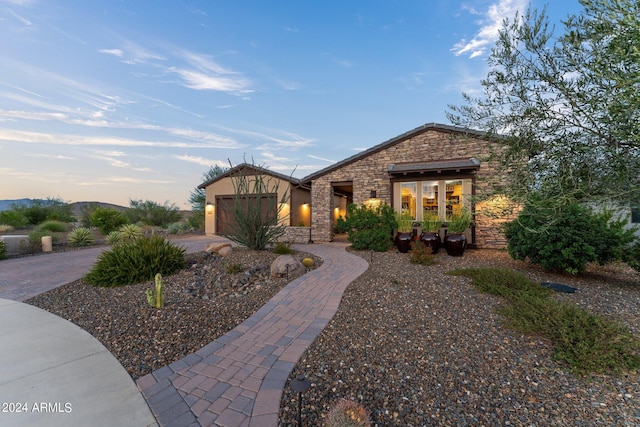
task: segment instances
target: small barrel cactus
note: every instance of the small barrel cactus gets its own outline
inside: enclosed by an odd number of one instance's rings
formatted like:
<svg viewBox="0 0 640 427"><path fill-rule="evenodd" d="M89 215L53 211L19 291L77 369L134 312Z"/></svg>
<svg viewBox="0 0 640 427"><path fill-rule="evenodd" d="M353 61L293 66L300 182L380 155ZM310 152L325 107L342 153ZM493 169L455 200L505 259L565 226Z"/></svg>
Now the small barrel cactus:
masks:
<svg viewBox="0 0 640 427"><path fill-rule="evenodd" d="M302 259L301 263L307 268L309 268L313 267L315 263L314 263L313 259L307 257L307 258Z"/></svg>
<svg viewBox="0 0 640 427"><path fill-rule="evenodd" d="M369 412L360 404L351 400L341 399L331 407L331 409L327 415L325 426L328 427L371 427L371 421L369 418Z"/></svg>

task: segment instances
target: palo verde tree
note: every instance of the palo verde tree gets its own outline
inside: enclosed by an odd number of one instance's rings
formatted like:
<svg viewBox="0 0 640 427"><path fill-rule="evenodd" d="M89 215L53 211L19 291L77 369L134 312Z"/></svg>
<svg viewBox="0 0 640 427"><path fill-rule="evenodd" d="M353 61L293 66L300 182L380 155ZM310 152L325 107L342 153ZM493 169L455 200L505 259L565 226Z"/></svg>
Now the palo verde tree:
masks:
<svg viewBox="0 0 640 427"><path fill-rule="evenodd" d="M231 175L234 191L233 203L229 206L225 205L217 207L218 214L227 219L225 237L239 244L255 250L264 250L268 244L274 243L278 238L284 234L286 225L282 219L282 213L290 199L290 194L288 190L280 191L281 180L268 173L264 167L255 165L252 161L252 164L238 169Z"/></svg>
<svg viewBox="0 0 640 427"><path fill-rule="evenodd" d="M494 153L504 166L502 176L509 176L506 186L494 188L520 204L543 203L546 208L539 212L548 212L547 223L552 226L557 208L574 203L597 203L612 202L620 207L640 202L640 3L634 0L580 0L584 10L578 15L570 16L564 23L564 33L554 38L555 27L550 24L545 10L529 10L524 15L505 20L497 42L489 58L490 71L482 82L483 96L475 97L464 94L467 105L450 107L447 118L457 125L486 131L495 143Z"/></svg>

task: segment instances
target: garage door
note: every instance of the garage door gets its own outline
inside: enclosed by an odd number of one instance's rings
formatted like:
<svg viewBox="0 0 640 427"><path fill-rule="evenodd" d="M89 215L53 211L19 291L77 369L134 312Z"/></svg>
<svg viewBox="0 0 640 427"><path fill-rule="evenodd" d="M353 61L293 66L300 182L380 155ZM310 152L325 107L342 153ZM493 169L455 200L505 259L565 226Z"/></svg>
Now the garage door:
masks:
<svg viewBox="0 0 640 427"><path fill-rule="evenodd" d="M234 215L234 206L236 195L226 195L224 196L216 196L216 234L221 235L227 235L232 233L236 229L237 221ZM261 196L258 202L258 196L241 196L241 203L243 212L251 212L260 211L263 219L267 218L270 215L277 215L277 195L273 193Z"/></svg>

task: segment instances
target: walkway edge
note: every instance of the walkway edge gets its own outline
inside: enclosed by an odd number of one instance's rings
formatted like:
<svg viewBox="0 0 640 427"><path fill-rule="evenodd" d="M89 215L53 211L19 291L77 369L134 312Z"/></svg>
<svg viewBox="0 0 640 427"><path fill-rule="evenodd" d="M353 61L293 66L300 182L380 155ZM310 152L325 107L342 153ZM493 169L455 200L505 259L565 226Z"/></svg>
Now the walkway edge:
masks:
<svg viewBox="0 0 640 427"><path fill-rule="evenodd" d="M299 359L336 313L344 291L348 285L367 270L369 264L360 257L347 253L345 244L327 244L295 245L296 249L311 253L323 259L323 265L290 283L253 315L231 331L194 353L180 360L139 379L137 384L160 425L165 426L217 425L224 426L277 426L281 398L287 379Z"/></svg>

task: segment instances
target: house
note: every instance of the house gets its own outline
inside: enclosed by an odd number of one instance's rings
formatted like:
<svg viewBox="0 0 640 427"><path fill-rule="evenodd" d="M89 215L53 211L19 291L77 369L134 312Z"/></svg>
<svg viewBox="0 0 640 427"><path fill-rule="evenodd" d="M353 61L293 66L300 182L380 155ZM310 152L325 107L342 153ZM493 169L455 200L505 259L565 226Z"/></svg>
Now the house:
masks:
<svg viewBox="0 0 640 427"><path fill-rule="evenodd" d="M435 212L445 219L463 206L471 207L471 198L489 190L494 180L499 179L497 164L488 160L491 142L484 133L452 126L432 123L421 126L298 180L265 170L291 192L291 200L282 219L284 224L290 226L304 224L310 232L309 240L319 242L331 241L336 220L345 213L348 204L390 204L398 211L404 210L410 213L416 221L421 221L426 212ZM500 229L501 224L510 218L497 214L505 203L505 199L496 198L474 205L475 225L467 231L467 239L474 248L505 248L506 241ZM221 224L227 219L215 215L233 194L232 177L234 173L250 173L249 166L244 164L198 187L205 189L209 205L206 215L206 233L224 234Z"/></svg>
<svg viewBox="0 0 640 427"><path fill-rule="evenodd" d="M233 227L235 220L231 214L235 198L236 188L240 176L249 177L249 185L251 185L252 177L261 176L270 192L275 191L275 193L261 194L260 205L262 209L270 209L274 212L278 212L280 223L290 227L285 235L286 240L308 243L310 239L310 190L300 184L300 180L257 166L243 163L230 169L223 174L201 184L197 188L205 190L205 233L223 235ZM287 198L287 203L279 205L283 198Z"/></svg>

